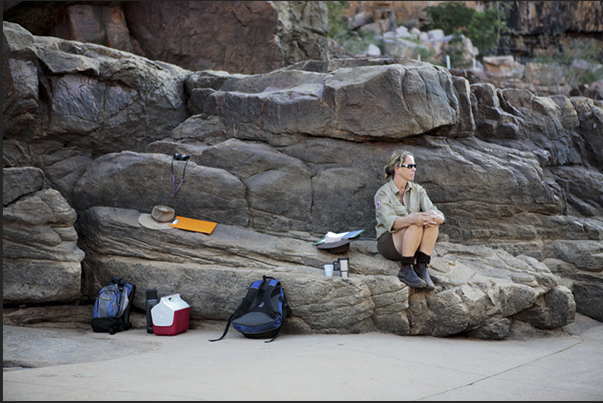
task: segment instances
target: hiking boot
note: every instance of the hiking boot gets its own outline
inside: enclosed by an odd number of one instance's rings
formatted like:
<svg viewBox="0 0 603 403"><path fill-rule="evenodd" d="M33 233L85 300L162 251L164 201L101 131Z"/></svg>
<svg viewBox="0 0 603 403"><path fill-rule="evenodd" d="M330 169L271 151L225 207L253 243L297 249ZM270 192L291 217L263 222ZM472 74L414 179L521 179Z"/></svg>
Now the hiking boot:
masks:
<svg viewBox="0 0 603 403"><path fill-rule="evenodd" d="M413 269L412 265L402 265L402 266L398 274L398 277L401 282L411 287L418 288L424 288L426 285L425 281L418 277L416 273Z"/></svg>
<svg viewBox="0 0 603 403"><path fill-rule="evenodd" d="M427 291L431 291L435 289L435 286L432 280L429 275L428 270L428 264L424 263L418 263L416 268L415 270L418 277L426 283L426 289Z"/></svg>

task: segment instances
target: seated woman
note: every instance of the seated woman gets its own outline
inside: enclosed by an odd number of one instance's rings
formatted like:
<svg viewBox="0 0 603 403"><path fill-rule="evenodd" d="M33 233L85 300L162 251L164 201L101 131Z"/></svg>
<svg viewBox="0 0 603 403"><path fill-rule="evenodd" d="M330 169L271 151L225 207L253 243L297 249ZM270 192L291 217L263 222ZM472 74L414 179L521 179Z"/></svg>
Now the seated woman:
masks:
<svg viewBox="0 0 603 403"><path fill-rule="evenodd" d="M378 252L387 259L401 262L401 268L398 277L400 281L412 287L433 290L434 286L428 272L431 257L439 232L439 225L443 224L446 220L443 214L433 205L423 187L413 182L417 166L411 153L406 151L395 151L391 155L387 164L384 168L387 183L378 190L374 197L377 224L376 231L378 242Z"/></svg>

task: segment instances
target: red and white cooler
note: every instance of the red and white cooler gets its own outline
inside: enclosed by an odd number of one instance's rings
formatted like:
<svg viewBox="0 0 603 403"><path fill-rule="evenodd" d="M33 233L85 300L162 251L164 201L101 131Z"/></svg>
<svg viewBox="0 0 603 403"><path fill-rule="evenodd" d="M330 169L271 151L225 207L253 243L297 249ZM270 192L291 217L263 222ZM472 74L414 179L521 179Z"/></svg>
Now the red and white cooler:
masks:
<svg viewBox="0 0 603 403"><path fill-rule="evenodd" d="M181 298L179 294L173 294L161 298L160 302L151 309L151 315L153 326L153 332L157 335L176 335L184 332L189 328L190 312L190 306Z"/></svg>

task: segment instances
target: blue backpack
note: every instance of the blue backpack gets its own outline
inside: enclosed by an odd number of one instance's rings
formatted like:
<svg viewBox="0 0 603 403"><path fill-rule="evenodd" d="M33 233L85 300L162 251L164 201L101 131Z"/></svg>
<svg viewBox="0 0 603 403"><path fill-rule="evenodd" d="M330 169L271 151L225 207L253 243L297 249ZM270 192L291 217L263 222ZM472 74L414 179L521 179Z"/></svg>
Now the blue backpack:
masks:
<svg viewBox="0 0 603 403"><path fill-rule="evenodd" d="M132 284L123 280L118 277L114 277L111 281L111 283L100 290L94 306L93 316L91 324L94 332L109 332L111 335L123 330L127 330L131 328L131 324L129 320L130 307L133 300L136 287Z"/></svg>
<svg viewBox="0 0 603 403"><path fill-rule="evenodd" d="M279 281L271 277L263 276L263 280L258 280L252 283L249 288L238 309L230 316L223 334L219 339L210 340L211 342L222 340L226 335L231 324L238 331L246 337L255 339L270 338L266 343L274 341L281 333L283 328L286 317L291 313L282 285Z"/></svg>

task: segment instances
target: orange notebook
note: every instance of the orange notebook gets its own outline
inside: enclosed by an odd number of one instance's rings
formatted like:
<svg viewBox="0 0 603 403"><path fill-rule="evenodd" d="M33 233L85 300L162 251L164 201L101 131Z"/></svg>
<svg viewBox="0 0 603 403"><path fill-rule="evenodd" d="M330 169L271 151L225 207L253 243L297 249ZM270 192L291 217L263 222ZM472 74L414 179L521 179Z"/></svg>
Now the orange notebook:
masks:
<svg viewBox="0 0 603 403"><path fill-rule="evenodd" d="M177 216L175 218L169 226L175 228L204 233L211 234L217 225L217 223L213 222L205 221L183 217Z"/></svg>

